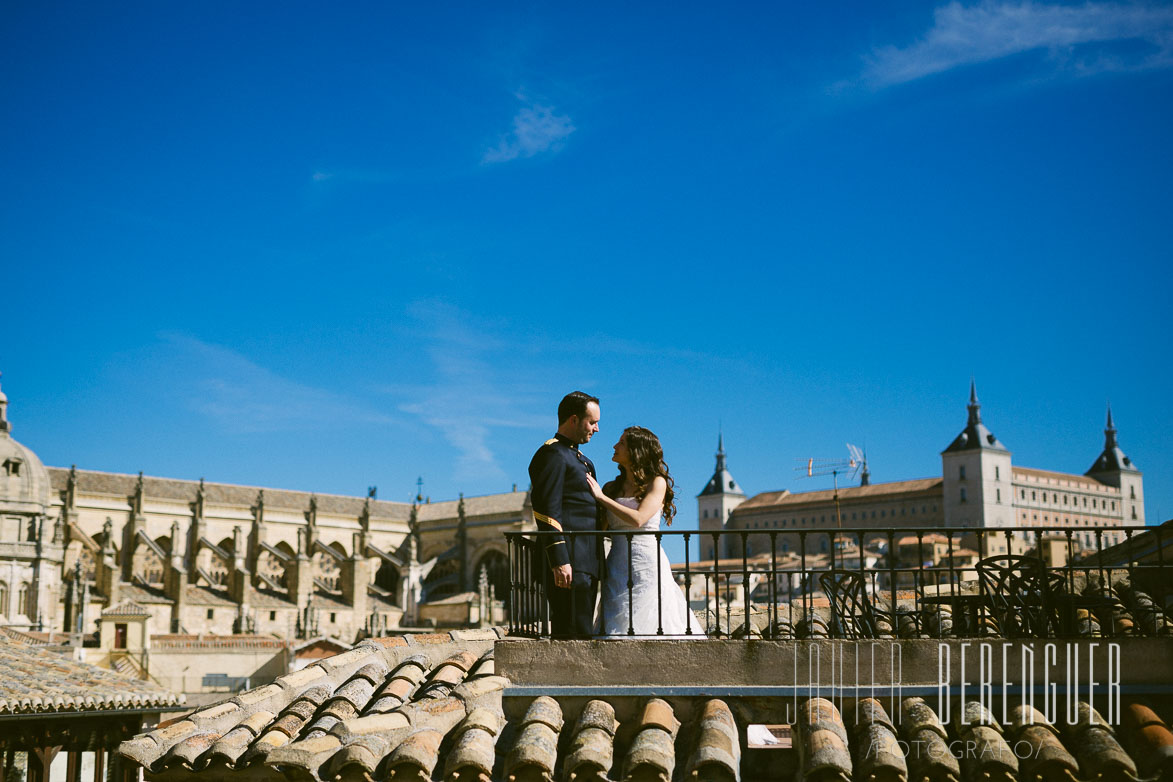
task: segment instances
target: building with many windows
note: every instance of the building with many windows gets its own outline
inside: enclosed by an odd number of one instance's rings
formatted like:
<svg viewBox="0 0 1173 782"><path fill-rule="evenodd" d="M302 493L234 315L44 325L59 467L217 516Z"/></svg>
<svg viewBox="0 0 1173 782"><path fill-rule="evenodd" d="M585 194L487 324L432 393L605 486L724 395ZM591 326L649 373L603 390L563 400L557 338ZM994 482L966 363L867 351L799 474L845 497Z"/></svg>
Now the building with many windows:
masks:
<svg viewBox="0 0 1173 782"><path fill-rule="evenodd" d="M465 598L478 605L502 601L508 594L508 565L503 531L534 528L526 490L437 502L388 502L376 498L328 495L218 483L44 466L34 451L12 438L7 398L0 391L0 626L91 635L106 611L124 604L147 613L146 634L266 634L288 639L327 636L350 640L421 620L423 602Z"/></svg>
<svg viewBox="0 0 1173 782"><path fill-rule="evenodd" d="M830 535L803 536L797 533L848 528L875 528L879 531L902 527L976 529L993 530L1010 527L1079 527L1073 541L1083 550L1097 549L1120 542L1120 532L1097 532L1097 528L1145 524L1142 473L1118 446L1117 433L1109 408L1103 450L1085 474L1079 475L1013 465L1011 453L983 423L975 385L971 383L967 425L942 452L942 476L873 484L865 477L861 485L809 492L769 491L747 497L728 471L723 443L719 441L716 471L697 498L701 531L746 530L749 555L771 551L771 530L774 550L779 554L795 552L806 545L808 555L828 552ZM989 534L987 553L1007 552L1027 544L1026 535L1008 546L1005 536ZM720 557L741 556L740 545L726 537ZM713 541L701 534L701 559L713 558Z"/></svg>

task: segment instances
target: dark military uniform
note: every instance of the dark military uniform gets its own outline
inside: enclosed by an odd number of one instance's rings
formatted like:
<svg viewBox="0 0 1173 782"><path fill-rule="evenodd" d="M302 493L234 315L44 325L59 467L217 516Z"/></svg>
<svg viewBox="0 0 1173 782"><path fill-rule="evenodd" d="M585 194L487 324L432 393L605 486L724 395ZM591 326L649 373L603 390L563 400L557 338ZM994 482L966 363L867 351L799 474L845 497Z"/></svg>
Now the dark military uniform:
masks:
<svg viewBox="0 0 1173 782"><path fill-rule="evenodd" d="M532 488L531 503L539 531L592 531L598 529L598 507L586 479L587 474L595 476L594 465L568 437L557 434L537 451L529 466ZM549 536L540 536L539 543L545 547L547 563L545 582L553 635L565 637L589 637L594 629L594 613L599 571L598 547L602 541L596 536ZM572 584L570 589L553 586L553 568L570 563L572 570Z"/></svg>

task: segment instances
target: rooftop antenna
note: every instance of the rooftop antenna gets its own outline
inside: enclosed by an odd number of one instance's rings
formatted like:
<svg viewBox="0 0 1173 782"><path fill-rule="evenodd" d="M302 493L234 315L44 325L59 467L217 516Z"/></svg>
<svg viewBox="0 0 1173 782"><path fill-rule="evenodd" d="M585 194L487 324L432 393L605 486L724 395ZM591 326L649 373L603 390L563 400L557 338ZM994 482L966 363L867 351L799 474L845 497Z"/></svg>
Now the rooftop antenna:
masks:
<svg viewBox="0 0 1173 782"><path fill-rule="evenodd" d="M848 442L846 445L852 460L859 463L860 486L865 486L870 485L870 472L868 466L866 451L866 444L862 449Z"/></svg>
<svg viewBox="0 0 1173 782"><path fill-rule="evenodd" d="M854 446L848 445L850 457L846 459L823 458L815 457L797 460L802 464L794 469L801 473L800 478L822 477L828 475L832 475L834 488L833 499L835 504L837 527L842 529L842 516L840 506L837 481L838 475L843 474L850 478L854 477L866 463L861 456L857 459Z"/></svg>

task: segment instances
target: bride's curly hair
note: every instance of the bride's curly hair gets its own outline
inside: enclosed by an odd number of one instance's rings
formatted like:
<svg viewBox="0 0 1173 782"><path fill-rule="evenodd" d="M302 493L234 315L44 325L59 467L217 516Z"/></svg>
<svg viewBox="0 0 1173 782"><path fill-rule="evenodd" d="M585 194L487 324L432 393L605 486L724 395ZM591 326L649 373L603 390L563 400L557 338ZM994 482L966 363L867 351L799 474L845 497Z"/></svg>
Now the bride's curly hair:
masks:
<svg viewBox="0 0 1173 782"><path fill-rule="evenodd" d="M636 500L642 500L647 494L656 476L662 476L667 484L663 505L663 518L665 525L670 525L676 511L674 503L674 482L664 461L662 446L657 436L648 429L632 425L624 430L623 435L632 466L630 478L635 487ZM621 492L627 477L627 468L620 466L620 474L603 489L613 497Z"/></svg>

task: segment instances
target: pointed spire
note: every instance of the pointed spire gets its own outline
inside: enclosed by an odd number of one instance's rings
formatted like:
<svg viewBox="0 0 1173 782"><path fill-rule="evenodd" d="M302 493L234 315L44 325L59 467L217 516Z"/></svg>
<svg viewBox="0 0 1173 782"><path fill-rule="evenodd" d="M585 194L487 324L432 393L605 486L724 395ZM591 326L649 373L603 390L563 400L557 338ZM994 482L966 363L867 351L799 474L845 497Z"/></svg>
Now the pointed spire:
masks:
<svg viewBox="0 0 1173 782"><path fill-rule="evenodd" d="M1129 457L1125 455L1119 445L1117 438L1117 432L1109 403L1107 410L1104 433L1105 437L1105 442L1103 450L1093 465L1085 474L1093 476L1103 473L1109 473L1107 480L1112 481L1111 474L1119 472L1139 472L1139 470ZM1106 480L1101 477L1096 480Z"/></svg>
<svg viewBox="0 0 1173 782"><path fill-rule="evenodd" d="M699 496L728 493L729 494L741 495L742 491L728 471L726 460L726 454L723 444L723 433L719 428L715 470L712 476Z"/></svg>
<svg viewBox="0 0 1173 782"><path fill-rule="evenodd" d="M1110 404L1109 402L1107 409L1106 426L1104 431L1105 435L1105 449L1111 449L1117 446L1116 436L1117 431L1114 425Z"/></svg>
<svg viewBox="0 0 1173 782"><path fill-rule="evenodd" d="M969 413L968 424L973 425L981 423L980 410L980 403L977 396L975 379L971 376L970 398L967 407Z"/></svg>
<svg viewBox="0 0 1173 782"><path fill-rule="evenodd" d="M7 405L8 401L6 396L0 389L0 432L11 432L11 425L7 418Z"/></svg>

